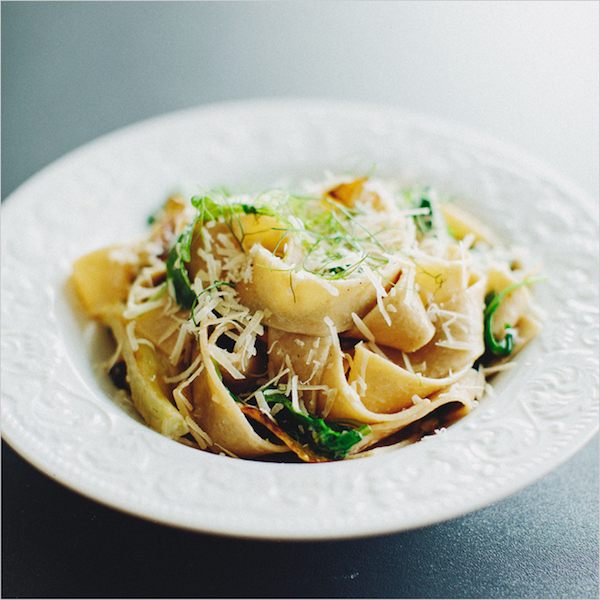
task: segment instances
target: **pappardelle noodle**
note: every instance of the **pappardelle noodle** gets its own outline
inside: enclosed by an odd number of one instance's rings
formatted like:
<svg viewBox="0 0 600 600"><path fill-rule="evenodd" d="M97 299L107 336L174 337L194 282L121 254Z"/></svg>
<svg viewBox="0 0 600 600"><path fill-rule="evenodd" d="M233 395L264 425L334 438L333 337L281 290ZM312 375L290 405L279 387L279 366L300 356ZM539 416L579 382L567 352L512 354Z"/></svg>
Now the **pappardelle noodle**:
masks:
<svg viewBox="0 0 600 600"><path fill-rule="evenodd" d="M72 280L88 314L110 328L116 341L116 352L107 367L116 384L126 390L145 422L159 433L197 448L237 457L317 462L354 458L391 450L438 432L470 412L490 388L489 377L513 364L512 359L540 330L540 321L531 291L535 275L516 254L501 246L490 229L463 209L426 187L403 187L392 181L363 177L331 178L318 184L307 184L300 194L277 189L253 195L213 191L187 199L174 195L150 218L148 235L137 242L96 250L74 262Z"/></svg>

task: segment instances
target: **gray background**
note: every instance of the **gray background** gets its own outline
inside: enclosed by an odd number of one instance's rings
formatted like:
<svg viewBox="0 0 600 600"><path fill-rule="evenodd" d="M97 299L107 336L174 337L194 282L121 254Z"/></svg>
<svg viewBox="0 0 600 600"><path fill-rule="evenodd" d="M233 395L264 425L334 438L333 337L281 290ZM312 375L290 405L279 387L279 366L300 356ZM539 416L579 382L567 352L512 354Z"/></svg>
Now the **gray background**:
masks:
<svg viewBox="0 0 600 600"><path fill-rule="evenodd" d="M598 2L293 2L2 2L2 199L29 177L65 153L98 136L150 116L196 105L234 99L290 96L383 102L461 122L515 145L549 164L597 199L599 191L598 92ZM234 540L180 531L129 517L78 496L40 474L3 444L3 597L367 597L476 598L598 598L598 437L565 465L519 493L473 514L420 530L363 540L297 544Z"/></svg>

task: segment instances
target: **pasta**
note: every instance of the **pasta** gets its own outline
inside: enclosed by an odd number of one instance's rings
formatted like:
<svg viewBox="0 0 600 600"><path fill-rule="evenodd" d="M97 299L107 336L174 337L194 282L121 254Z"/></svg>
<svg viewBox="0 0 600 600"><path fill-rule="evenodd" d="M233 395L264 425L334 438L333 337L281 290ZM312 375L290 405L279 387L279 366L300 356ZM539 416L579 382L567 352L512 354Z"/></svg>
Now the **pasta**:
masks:
<svg viewBox="0 0 600 600"><path fill-rule="evenodd" d="M391 181L363 177L331 178L297 193L276 189L254 195L213 191L188 200L172 195L152 218L147 236L136 242L97 250L75 261L71 279L88 314L110 328L118 346L108 371L130 393L132 401L148 425L163 435L195 447L235 457L317 462L361 457L398 448L442 429L471 412L489 387L488 378L501 369L539 332L541 320L531 292L533 272L501 245L487 227L453 203L440 200L434 189L415 187L405 189Z"/></svg>

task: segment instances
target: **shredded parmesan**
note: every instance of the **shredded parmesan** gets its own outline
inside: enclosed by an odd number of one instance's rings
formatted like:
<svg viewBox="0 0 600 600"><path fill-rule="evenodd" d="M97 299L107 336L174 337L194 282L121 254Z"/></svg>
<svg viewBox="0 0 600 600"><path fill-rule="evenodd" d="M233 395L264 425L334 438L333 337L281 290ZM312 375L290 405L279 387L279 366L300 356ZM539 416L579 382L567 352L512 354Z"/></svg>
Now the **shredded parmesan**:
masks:
<svg viewBox="0 0 600 600"><path fill-rule="evenodd" d="M213 344L209 344L210 355L216 360L218 364L222 367L235 379L241 380L245 378L244 374L239 371L233 364L230 359L227 352L217 346Z"/></svg>
<svg viewBox="0 0 600 600"><path fill-rule="evenodd" d="M123 312L123 316L127 319L134 319L142 315L152 311L159 308L164 305L162 298L161 300L151 301L144 302L140 304L129 304L125 311Z"/></svg>
<svg viewBox="0 0 600 600"><path fill-rule="evenodd" d="M375 337L365 324L363 320L354 312L352 312L351 317L357 328L366 338L368 340L375 343Z"/></svg>
<svg viewBox="0 0 600 600"><path fill-rule="evenodd" d="M258 407L262 412L268 415L271 415L271 411L263 393L261 391L257 391L255 395Z"/></svg>
<svg viewBox="0 0 600 600"><path fill-rule="evenodd" d="M489 376L501 372L514 369L518 364L516 361L509 362L498 364L491 367L482 368L482 371L485 376Z"/></svg>
<svg viewBox="0 0 600 600"><path fill-rule="evenodd" d="M318 281L318 283L328 291L331 295L335 297L339 296L339 290L325 279L320 278L316 280Z"/></svg>
<svg viewBox="0 0 600 600"><path fill-rule="evenodd" d="M291 379L291 399L293 408L298 412L304 412L301 408L299 403L298 384L298 376L294 375Z"/></svg>
<svg viewBox="0 0 600 600"><path fill-rule="evenodd" d="M377 276L372 270L368 268L363 269L365 275L369 280L375 288L377 300L377 306L385 321L388 326L391 326L391 319L385 307L382 299L388 295L384 288L381 282L381 276Z"/></svg>
<svg viewBox="0 0 600 600"><path fill-rule="evenodd" d="M189 385L188 382L185 382L175 388L173 392L173 396L177 406L180 411L186 416L193 410L193 406L187 398L183 393L183 389Z"/></svg>
<svg viewBox="0 0 600 600"><path fill-rule="evenodd" d="M330 317L326 316L323 320L329 329L333 347L337 350L340 348L340 344L337 329L334 324Z"/></svg>
<svg viewBox="0 0 600 600"><path fill-rule="evenodd" d="M361 365L361 369L360 373L357 378L358 386L357 392L361 396L365 396L367 389L368 385L366 381L367 377L366 378L367 367L368 369L369 357L367 353Z"/></svg>
<svg viewBox="0 0 600 600"><path fill-rule="evenodd" d="M184 345L188 335L188 330L186 324L183 324L179 330L178 337L172 352L169 358L171 364L175 365L179 362Z"/></svg>
<svg viewBox="0 0 600 600"><path fill-rule="evenodd" d="M188 383L190 383L192 379L198 376L204 367L201 363L202 358L200 353L188 368L182 372L176 375L169 377L165 377L164 379L166 383L174 383L182 381L189 379Z"/></svg>
<svg viewBox="0 0 600 600"><path fill-rule="evenodd" d="M408 305L412 302L414 291L415 282L416 274L416 270L413 266L409 266L407 275L407 279L405 284L406 288L406 293L404 297L404 303Z"/></svg>
<svg viewBox="0 0 600 600"><path fill-rule="evenodd" d="M406 369L412 374L415 374L415 372L408 356L405 352L402 352L402 357L403 357Z"/></svg>
<svg viewBox="0 0 600 600"><path fill-rule="evenodd" d="M126 332L131 348L135 353L139 348L138 340L135 335L135 331L136 323L134 319L127 324L126 328Z"/></svg>
<svg viewBox="0 0 600 600"><path fill-rule="evenodd" d="M306 363L307 365L311 363L313 360L314 353L314 349L312 347L307 354Z"/></svg>
<svg viewBox="0 0 600 600"><path fill-rule="evenodd" d="M189 428L190 428L190 432L194 438L198 443L202 449L206 449L208 447L213 445L213 442L210 436L190 417L186 415L185 421Z"/></svg>
<svg viewBox="0 0 600 600"><path fill-rule="evenodd" d="M412 397L413 404L415 405L423 403L431 403L430 399L426 397L423 398L416 394L415 393Z"/></svg>

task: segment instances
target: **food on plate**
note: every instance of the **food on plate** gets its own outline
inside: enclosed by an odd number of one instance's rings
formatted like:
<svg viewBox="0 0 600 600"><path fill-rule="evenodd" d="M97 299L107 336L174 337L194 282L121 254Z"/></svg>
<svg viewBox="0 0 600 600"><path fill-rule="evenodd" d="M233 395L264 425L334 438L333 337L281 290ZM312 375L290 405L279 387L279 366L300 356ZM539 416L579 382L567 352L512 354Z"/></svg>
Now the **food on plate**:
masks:
<svg viewBox="0 0 600 600"><path fill-rule="evenodd" d="M501 245L490 229L456 203L441 199L434 189L367 177L332 177L294 193L277 188L253 195L211 191L190 199L172 195L150 219L149 233L138 241L97 250L75 261L71 279L87 313L111 329L117 347L108 367L116 382L128 391L135 406L149 426L164 435L200 449L242 458L289 459L316 462L354 458L395 449L440 431L470 412L490 388L487 378L513 364L513 358L540 330L539 312L532 295L533 274L519 257Z"/></svg>

